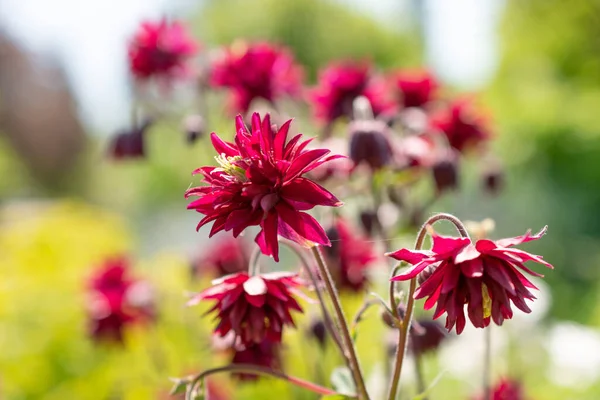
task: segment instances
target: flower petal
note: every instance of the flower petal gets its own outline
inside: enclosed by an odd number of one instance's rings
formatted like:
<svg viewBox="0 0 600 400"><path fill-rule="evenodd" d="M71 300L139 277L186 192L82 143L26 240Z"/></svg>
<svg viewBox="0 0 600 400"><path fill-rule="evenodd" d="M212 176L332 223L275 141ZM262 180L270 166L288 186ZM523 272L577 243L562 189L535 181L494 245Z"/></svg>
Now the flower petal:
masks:
<svg viewBox="0 0 600 400"><path fill-rule="evenodd" d="M317 205L336 207L343 205L335 196L324 188L310 180L305 178L300 177L291 181L282 188L280 195L284 198L303 203Z"/></svg>

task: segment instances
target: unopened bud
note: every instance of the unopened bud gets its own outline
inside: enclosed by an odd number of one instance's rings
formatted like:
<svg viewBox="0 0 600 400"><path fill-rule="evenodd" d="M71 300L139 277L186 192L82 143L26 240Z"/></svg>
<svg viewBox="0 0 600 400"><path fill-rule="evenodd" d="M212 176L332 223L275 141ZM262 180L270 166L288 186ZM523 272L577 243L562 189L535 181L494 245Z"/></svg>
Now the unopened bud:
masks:
<svg viewBox="0 0 600 400"><path fill-rule="evenodd" d="M315 319L310 323L309 330L309 335L317 341L321 347L325 346L326 342L326 337L327 333L325 323L320 319Z"/></svg>
<svg viewBox="0 0 600 400"><path fill-rule="evenodd" d="M373 170L377 170L391 163L393 159L393 151L388 136L388 127L383 121L373 120L356 120L350 123L350 147L349 156L356 166L364 162Z"/></svg>
<svg viewBox="0 0 600 400"><path fill-rule="evenodd" d="M190 115L184 118L183 124L183 128L186 135L186 138L189 144L193 143L204 135L205 131L205 123L204 118L200 115Z"/></svg>
<svg viewBox="0 0 600 400"><path fill-rule="evenodd" d="M504 173L502 169L498 167L494 167L489 169L483 173L482 180L483 189L488 193L492 195L497 195L502 189L504 185Z"/></svg>
<svg viewBox="0 0 600 400"><path fill-rule="evenodd" d="M371 210L364 210L360 212L360 221L363 228L365 232L368 236L372 236L381 229L381 225L376 212Z"/></svg>
<svg viewBox="0 0 600 400"><path fill-rule="evenodd" d="M457 188L459 183L458 172L458 158L452 153L446 153L436 161L432 168L432 172L438 194L449 190L453 190Z"/></svg>

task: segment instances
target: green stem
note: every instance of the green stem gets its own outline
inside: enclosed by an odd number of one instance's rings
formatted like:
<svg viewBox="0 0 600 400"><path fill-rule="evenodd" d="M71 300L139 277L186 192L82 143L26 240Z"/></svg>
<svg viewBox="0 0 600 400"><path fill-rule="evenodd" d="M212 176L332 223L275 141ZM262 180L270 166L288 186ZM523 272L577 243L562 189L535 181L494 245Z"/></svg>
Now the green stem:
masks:
<svg viewBox="0 0 600 400"><path fill-rule="evenodd" d="M199 382L210 375L227 372L236 373L245 373L272 377L287 381L292 384L322 395L334 395L339 394L333 390L296 377L285 374L282 372L271 369L250 364L231 364L229 365L215 368L203 371L197 375L190 381L188 393L186 393L186 400L191 400L191 395L195 390Z"/></svg>
<svg viewBox="0 0 600 400"><path fill-rule="evenodd" d="M347 321L345 317L337 291L333 283L333 279L318 247L314 245L311 250L316 261L322 278L325 284L327 292L330 298L338 321L341 334L341 338L349 359L349 365L357 391L358 399L363 400L369 400L369 396L366 387L356 352L350 333Z"/></svg>
<svg viewBox="0 0 600 400"><path fill-rule="evenodd" d="M400 378L408 341L408 333L410 328L414 306L414 293L416 289L417 276L410 280L410 285L408 293L406 311L402 322L401 327L398 331L398 343L395 360L394 370L389 391L388 400L395 400L399 385ZM451 214L440 213L429 218L422 226L419 231L415 244L415 250L421 249L429 227L436 222L443 220L452 222L462 237L468 237L468 233L460 220ZM399 311L395 299L395 281L390 280L390 302L392 306L392 310L397 318L400 319ZM394 269L394 275L399 268L399 266Z"/></svg>
<svg viewBox="0 0 600 400"><path fill-rule="evenodd" d="M483 380L484 400L492 400L492 393L490 379L491 381L491 326L489 326L484 329L484 357L483 376Z"/></svg>

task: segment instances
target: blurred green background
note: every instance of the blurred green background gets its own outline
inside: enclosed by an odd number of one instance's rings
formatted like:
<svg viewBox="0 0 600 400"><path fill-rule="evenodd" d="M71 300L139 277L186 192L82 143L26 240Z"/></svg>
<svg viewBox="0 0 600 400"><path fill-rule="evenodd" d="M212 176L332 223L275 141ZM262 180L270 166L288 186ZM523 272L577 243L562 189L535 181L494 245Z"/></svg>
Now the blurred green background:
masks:
<svg viewBox="0 0 600 400"><path fill-rule="evenodd" d="M70 87L59 66L53 65L51 74L39 74L35 59L0 29L0 153L0 383L0 399L167 399L169 376L181 376L220 362L219 358L210 361L207 338L211 323L200 318L200 310L184 308L185 292L203 287L208 283L188 281L188 258L206 245L205 234L195 234L196 214L186 211L183 193L192 181L190 172L213 157L205 139L189 147L181 130L181 117L194 110L184 95L169 106L170 116L150 128L147 159L116 163L106 157L107 134L86 126L79 118ZM496 139L493 145L506 170L506 188L494 198L481 194L477 159L465 165L462 190L431 206L431 211L452 212L464 219L479 220L491 216L496 222L496 237L511 236L549 224L548 236L527 248L553 263L556 269L546 275L552 299L550 313L535 327L516 336L517 349L524 336L539 339L522 351L533 356L524 377L528 392L535 399L598 399L600 383L575 386L554 385L544 370L547 331L556 321L571 320L595 330L600 326L600 214L600 2L595 0L507 0L497 11L498 67L485 85L475 89L492 116ZM207 50L240 38L268 39L289 46L305 67L309 83L314 83L317 70L329 61L341 58L369 58L381 69L428 65L427 39L422 7L413 7L411 14L388 15L384 21L340 1L219 0L203 2L183 15ZM97 346L86 337L84 298L86 280L104 256L124 252L133 256L137 273L157 285L160 321L152 328L129 331L125 347ZM282 384L270 382L242 389L233 399L270 398L315 398ZM318 352L307 353L301 331L290 336L288 368L307 378ZM434 389L430 398L453 399L468 398L478 383L446 374ZM371 372L378 370L372 348L384 331L374 313L367 320L358 344ZM232 121L223 110L223 94L209 94L209 131L232 132ZM299 106L296 126L302 133L312 134L308 107ZM427 377L432 381L438 360L427 360ZM449 92L465 90L460 84L448 82ZM347 299L348 309L356 309L361 299ZM335 367L335 358L327 356L326 371ZM510 371L503 359L498 361L498 371ZM65 107L53 109L44 106L44 101ZM51 97L39 97L49 85Z"/></svg>

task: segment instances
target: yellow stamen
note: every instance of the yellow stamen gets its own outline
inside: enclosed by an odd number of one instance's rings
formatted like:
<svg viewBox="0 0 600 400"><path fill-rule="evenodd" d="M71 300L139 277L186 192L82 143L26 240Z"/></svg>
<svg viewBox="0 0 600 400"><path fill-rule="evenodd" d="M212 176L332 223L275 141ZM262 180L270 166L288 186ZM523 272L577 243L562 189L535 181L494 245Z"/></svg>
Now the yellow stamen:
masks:
<svg viewBox="0 0 600 400"><path fill-rule="evenodd" d="M236 162L241 161L243 157L239 156L229 157L224 154L219 155L214 158L221 167L218 169L235 178L239 181L243 182L247 181L246 172L243 168L236 164Z"/></svg>
<svg viewBox="0 0 600 400"><path fill-rule="evenodd" d="M484 284L482 284L483 310L483 316L484 318L488 318L491 316L492 312L492 302L487 286Z"/></svg>

